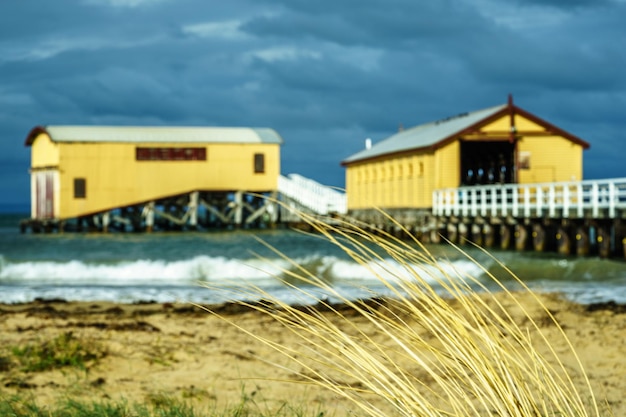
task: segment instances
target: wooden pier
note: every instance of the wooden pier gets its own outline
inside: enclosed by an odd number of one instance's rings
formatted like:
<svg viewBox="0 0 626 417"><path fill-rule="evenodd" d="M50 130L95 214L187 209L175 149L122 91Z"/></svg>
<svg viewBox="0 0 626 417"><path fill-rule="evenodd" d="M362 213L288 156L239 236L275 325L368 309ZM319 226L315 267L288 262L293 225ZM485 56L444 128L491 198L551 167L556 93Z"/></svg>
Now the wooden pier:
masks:
<svg viewBox="0 0 626 417"><path fill-rule="evenodd" d="M510 184L465 187L436 190L433 194L433 215L436 223L433 231L455 243L462 244L468 240L482 246L521 250L550 251L565 255L596 255L602 257L626 257L626 178L614 179L518 185Z"/></svg>
<svg viewBox="0 0 626 417"><path fill-rule="evenodd" d="M325 216L332 214L346 214L346 194L296 174L285 175L278 178L278 190L273 192L259 193L241 191L195 191L123 207L118 207L74 218L62 219L51 217L30 218L21 221L20 226L22 232L44 233L61 232L142 232L165 231L187 231L225 229L256 229L271 228L279 224L292 225L296 226L303 223L298 213L304 213Z"/></svg>
<svg viewBox="0 0 626 417"><path fill-rule="evenodd" d="M74 219L26 219L21 223L22 232L44 233L57 231L126 232L141 232L183 230L204 230L224 228L266 228L281 224L296 226L302 223L298 213L343 217L347 220L369 225L374 230L382 230L398 236L408 232L425 242L438 243L444 238L461 246L469 242L488 248L553 252L566 256L572 255L626 258L626 178L569 182L526 184L502 184L441 189L433 191L433 209L388 209L384 210L370 209L346 211L346 194L298 175L280 176L278 192L261 195L239 191L233 192L193 192L128 207L123 207Z"/></svg>

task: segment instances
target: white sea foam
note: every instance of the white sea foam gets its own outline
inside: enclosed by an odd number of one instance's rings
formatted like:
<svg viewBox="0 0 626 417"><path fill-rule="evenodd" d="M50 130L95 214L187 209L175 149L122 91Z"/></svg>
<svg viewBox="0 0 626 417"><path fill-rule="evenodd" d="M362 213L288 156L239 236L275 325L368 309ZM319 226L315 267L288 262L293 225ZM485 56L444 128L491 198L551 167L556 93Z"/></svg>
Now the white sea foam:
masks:
<svg viewBox="0 0 626 417"><path fill-rule="evenodd" d="M158 260L141 260L112 263L90 263L76 260L65 262L35 261L27 262L0 262L0 281L7 283L34 283L128 285L140 285L167 284L176 285L202 281L220 282L232 280L238 282L261 281L280 276L285 269L296 268L284 259L263 260L254 258L250 259L232 259L221 257L198 256L187 260L172 261ZM468 261L456 261L452 263L443 263L437 268L433 266L413 265L408 268L389 258L383 262L373 261L363 265L350 260L329 256L316 257L312 256L295 260L295 262L317 275L335 281L376 281L382 279L392 282L415 279L416 274L431 282L442 276L442 271L453 277L458 274L475 274L479 272L476 265Z"/></svg>
<svg viewBox="0 0 626 417"><path fill-rule="evenodd" d="M75 260L67 262L48 262L44 261L36 262L12 263L5 262L0 271L0 280L4 282L40 282L73 284L139 285L143 284L150 285L157 283L174 285L199 281L236 279L245 280L266 279L271 276L280 273L280 267L286 266L284 262L278 260L272 264L253 259L249 260L231 259L220 257L199 256L188 260L173 261L155 260L142 260L105 264L101 263L95 264Z"/></svg>
<svg viewBox="0 0 626 417"><path fill-rule="evenodd" d="M349 261L337 260L330 265L330 273L334 278L344 280L361 280L384 281L391 283L416 280L418 277L427 283L434 284L443 279L452 279L450 280L462 279L469 275L477 278L481 276L483 271L473 262L466 260L459 260L451 262L442 261L435 265L419 264L404 265L392 259L386 259L382 261L370 261L365 264L360 264Z"/></svg>

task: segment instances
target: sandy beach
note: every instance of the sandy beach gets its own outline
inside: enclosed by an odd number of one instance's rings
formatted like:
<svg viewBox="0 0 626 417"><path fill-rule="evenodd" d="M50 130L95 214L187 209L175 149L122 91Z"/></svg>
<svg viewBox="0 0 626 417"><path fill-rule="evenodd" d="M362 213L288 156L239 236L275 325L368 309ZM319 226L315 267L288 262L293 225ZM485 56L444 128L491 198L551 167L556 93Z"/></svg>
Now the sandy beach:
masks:
<svg viewBox="0 0 626 417"><path fill-rule="evenodd" d="M194 306L181 304L127 304L68 302L57 300L22 304L0 305L0 395L18 394L35 398L39 404L53 404L57 401L69 398L88 401L125 399L130 402L150 402L162 397L181 399L201 408L220 408L236 405L245 395L267 408L278 407L284 403L309 410L311 415L318 409L330 415L345 415L349 410L356 411L354 405L323 389L302 382L289 368L294 366L273 350L255 341L231 324ZM554 296L544 296L543 300L566 332L583 362L599 402L610 406L615 417L626 414L626 306L610 303L584 306L571 303ZM83 369L72 367L42 371L25 371L12 352L17 348L40 345L65 334L80 341L95 353ZM228 319L258 334L267 335L282 344L295 343L284 330L263 314L231 304L210 307ZM353 319L362 329L372 325L356 314ZM565 351L566 347L555 335L556 352ZM556 326L546 324L545 333L556 332Z"/></svg>

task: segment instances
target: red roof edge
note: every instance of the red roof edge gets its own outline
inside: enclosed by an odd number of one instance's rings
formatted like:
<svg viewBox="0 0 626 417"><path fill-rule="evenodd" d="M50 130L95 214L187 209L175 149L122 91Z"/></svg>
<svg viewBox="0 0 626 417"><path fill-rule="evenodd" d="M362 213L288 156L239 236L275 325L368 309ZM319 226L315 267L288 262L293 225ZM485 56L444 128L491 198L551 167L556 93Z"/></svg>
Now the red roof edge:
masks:
<svg viewBox="0 0 626 417"><path fill-rule="evenodd" d="M556 126L533 114L514 105L513 106L514 112L536 123L569 140L581 146L585 149L590 148L590 144L584 140Z"/></svg>
<svg viewBox="0 0 626 417"><path fill-rule="evenodd" d="M29 133L26 138L25 142L25 146L29 147L30 146L32 145L36 137L40 134L44 133L48 133L45 126L40 125L33 128Z"/></svg>
<svg viewBox="0 0 626 417"><path fill-rule="evenodd" d="M511 123L513 123L513 118L515 114L522 116L547 129L554 133L563 137L583 147L583 149L590 149L590 144L582 139L562 129L527 111L513 104L512 96L509 96L508 105L501 110L479 121L468 127L445 138L433 145L433 148L439 148L455 140L464 134L471 132L507 115L511 118Z"/></svg>

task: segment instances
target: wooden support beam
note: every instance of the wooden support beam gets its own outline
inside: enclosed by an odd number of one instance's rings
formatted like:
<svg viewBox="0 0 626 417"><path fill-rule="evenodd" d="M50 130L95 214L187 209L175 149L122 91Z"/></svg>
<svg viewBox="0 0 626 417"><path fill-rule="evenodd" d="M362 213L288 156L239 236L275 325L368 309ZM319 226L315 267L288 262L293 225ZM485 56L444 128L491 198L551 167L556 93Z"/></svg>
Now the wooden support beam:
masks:
<svg viewBox="0 0 626 417"><path fill-rule="evenodd" d="M144 208L142 215L145 219L146 231L147 232L149 233L153 231L154 226L155 214L155 202L153 201L147 204Z"/></svg>
<svg viewBox="0 0 626 417"><path fill-rule="evenodd" d="M456 224L452 223L448 223L446 227L447 235L448 240L454 244L458 243L459 239L458 228Z"/></svg>
<svg viewBox="0 0 626 417"><path fill-rule="evenodd" d="M202 199L201 198L200 203L203 207L204 207L211 213L217 217L222 223L226 224L230 222L230 216L225 215L220 211L216 208L206 202Z"/></svg>
<svg viewBox="0 0 626 417"><path fill-rule="evenodd" d="M106 212L102 214L102 231L103 233L107 233L109 231L109 227L111 215L110 212Z"/></svg>
<svg viewBox="0 0 626 417"><path fill-rule="evenodd" d="M511 228L508 224L502 223L499 228L500 240L500 249L505 250L507 250L511 248L511 243L512 237Z"/></svg>
<svg viewBox="0 0 626 417"><path fill-rule="evenodd" d="M597 230L596 242L597 246L598 256L602 258L608 258L610 255L610 231L606 225L598 225Z"/></svg>
<svg viewBox="0 0 626 417"><path fill-rule="evenodd" d="M482 228L480 224L475 223L471 225L471 238L474 243L479 246L482 246L483 244Z"/></svg>
<svg viewBox="0 0 626 417"><path fill-rule="evenodd" d="M529 236L529 234L526 226L522 224L515 225L515 247L517 251L522 251L526 249Z"/></svg>
<svg viewBox="0 0 626 417"><path fill-rule="evenodd" d="M189 199L188 208L189 220L189 224L192 228L196 228L198 224L198 210L199 192L195 191L189 194Z"/></svg>
<svg viewBox="0 0 626 417"><path fill-rule="evenodd" d="M234 212L234 224L238 227L242 225L243 217L243 191L236 191L234 195L234 199L232 209Z"/></svg>
<svg viewBox="0 0 626 417"><path fill-rule="evenodd" d="M484 238L484 246L488 248L490 248L494 246L495 242L495 229L492 224L486 223L483 226L482 231Z"/></svg>
<svg viewBox="0 0 626 417"><path fill-rule="evenodd" d="M571 254L571 250L572 242L570 238L569 229L567 226L559 226L556 233L556 239L557 253L563 255L567 256Z"/></svg>
<svg viewBox="0 0 626 417"><path fill-rule="evenodd" d="M468 238L468 229L467 225L463 223L459 223L458 226L459 241L459 245L465 245Z"/></svg>
<svg viewBox="0 0 626 417"><path fill-rule="evenodd" d="M575 240L576 256L585 256L589 255L590 249L590 244L588 227L582 225L577 227L576 231Z"/></svg>
<svg viewBox="0 0 626 417"><path fill-rule="evenodd" d="M533 249L538 252L544 252L546 245L546 233L543 225L535 222L532 226L532 237Z"/></svg>

